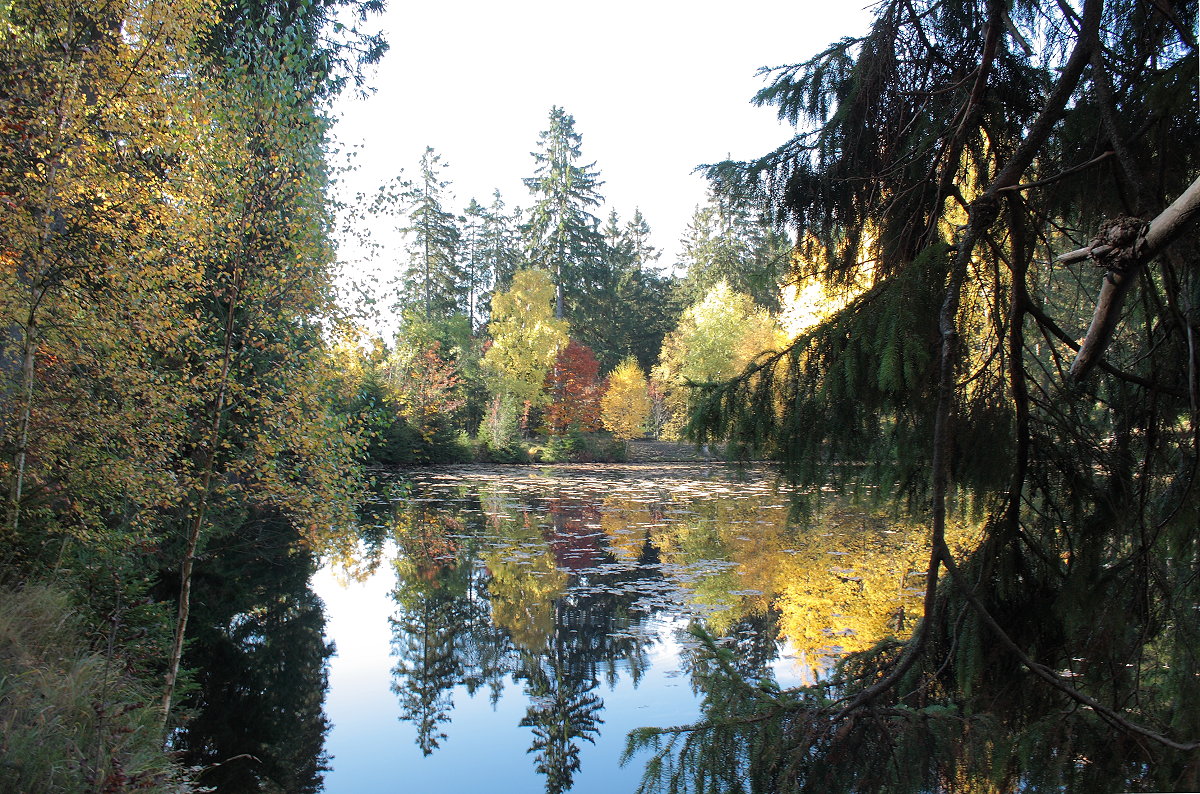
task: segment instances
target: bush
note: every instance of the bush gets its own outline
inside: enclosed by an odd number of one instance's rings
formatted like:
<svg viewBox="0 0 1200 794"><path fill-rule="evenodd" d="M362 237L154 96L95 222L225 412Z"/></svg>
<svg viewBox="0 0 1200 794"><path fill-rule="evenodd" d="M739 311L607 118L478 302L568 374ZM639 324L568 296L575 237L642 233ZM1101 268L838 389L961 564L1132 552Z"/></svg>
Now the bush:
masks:
<svg viewBox="0 0 1200 794"><path fill-rule="evenodd" d="M609 433L584 433L574 429L562 436L551 436L544 446L530 448L530 456L541 462L552 463L622 462L626 459L624 442L613 438Z"/></svg>

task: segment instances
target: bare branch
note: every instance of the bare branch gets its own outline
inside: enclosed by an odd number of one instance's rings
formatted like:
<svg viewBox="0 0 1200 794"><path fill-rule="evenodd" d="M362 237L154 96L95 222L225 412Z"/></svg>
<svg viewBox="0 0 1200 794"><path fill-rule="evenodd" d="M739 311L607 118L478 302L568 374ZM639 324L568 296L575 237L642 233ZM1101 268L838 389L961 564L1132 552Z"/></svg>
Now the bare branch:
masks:
<svg viewBox="0 0 1200 794"><path fill-rule="evenodd" d="M1197 178L1173 203L1147 224L1118 219L1106 226L1089 246L1057 257L1057 262L1070 263L1090 258L1099 262L1107 268L1091 324L1068 376L1070 380L1077 382L1086 377L1105 350L1115 330L1125 298L1137 277L1149 261L1178 235L1200 212L1200 178Z"/></svg>

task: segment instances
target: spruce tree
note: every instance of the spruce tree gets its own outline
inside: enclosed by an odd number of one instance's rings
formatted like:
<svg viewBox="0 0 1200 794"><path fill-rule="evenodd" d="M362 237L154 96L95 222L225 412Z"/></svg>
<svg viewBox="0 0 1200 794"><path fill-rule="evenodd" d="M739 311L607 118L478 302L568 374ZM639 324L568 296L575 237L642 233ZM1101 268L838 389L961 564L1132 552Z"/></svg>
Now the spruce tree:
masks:
<svg viewBox="0 0 1200 794"><path fill-rule="evenodd" d="M710 191L707 203L697 207L682 240L683 250L682 262L687 272L680 285L682 301L691 303L702 299L714 286L723 281L736 291L751 295L760 306L773 311L779 309L779 289L788 267L791 246L787 236L764 219L762 211L755 208L742 198Z"/></svg>
<svg viewBox="0 0 1200 794"><path fill-rule="evenodd" d="M487 290L493 279L492 263L487 255L486 240L486 233L489 220L488 211L472 197L462 217L462 225L459 249L459 267L462 274L465 293L463 299L468 318L469 327L473 330L477 328L483 318L481 297Z"/></svg>
<svg viewBox="0 0 1200 794"><path fill-rule="evenodd" d="M401 228L407 239L407 260L402 278L402 290L399 305L403 312L418 312L427 321L447 318L458 313L466 313L469 289L458 251L461 234L456 216L444 207L449 182L441 176L446 167L432 147L427 147L422 156L418 178L408 186L403 198L408 214L407 225Z"/></svg>
<svg viewBox="0 0 1200 794"><path fill-rule="evenodd" d="M1200 777L1200 626L1195 562L1200 548L1200 491L1194 485L1198 454L1196 314L1200 236L1192 219L1200 206L1194 3L889 0L879 5L869 34L836 43L804 63L773 69L758 99L801 127L796 137L754 162L721 164L709 171L723 193L763 196L768 214L795 227L799 241L793 275L856 294L845 307L726 384L709 388L693 417L692 435L700 441L727 434L746 447L779 456L795 479L835 488L851 470L874 472L874 484L929 516L924 616L910 639L849 657L831 680L811 689L764 693L738 679L727 652L709 648L722 673L706 680L708 719L684 731L637 733L632 744L660 748L647 784L677 791L699 789L728 772L727 758L743 759L737 776L755 790L1194 790ZM953 551L946 542L947 522L974 520L972 509L982 512L980 545Z"/></svg>
<svg viewBox="0 0 1200 794"><path fill-rule="evenodd" d="M599 220L591 211L603 203L599 190L603 183L594 163L582 164L581 137L574 129L574 118L556 105L550 112L549 127L539 135L538 150L532 153L536 164L534 175L524 180L535 200L524 229L528 265L552 273L556 289L555 317L570 319L578 329L586 324L588 302L603 284L603 240L599 230Z"/></svg>
<svg viewBox="0 0 1200 794"><path fill-rule="evenodd" d="M638 271L643 273L655 268L655 264L661 256L661 252L650 243L651 230L647 220L639 208L635 208L633 216L625 225L624 238L629 250L632 262Z"/></svg>
<svg viewBox="0 0 1200 794"><path fill-rule="evenodd" d="M673 281L659 274L652 264L660 255L649 242L650 226L640 211L636 211L633 219L623 224L615 211L611 211L604 229L605 287L593 300L593 312L598 316L590 330L597 355L605 370L612 369L627 356L632 355L649 367L657 356L664 337L678 319L678 310L672 297ZM582 331L579 338L588 338Z"/></svg>
<svg viewBox="0 0 1200 794"><path fill-rule="evenodd" d="M485 267L489 269L491 278L488 287L481 292L478 307L480 324L486 324L492 296L510 288L513 276L524 264L525 260L521 242L522 212L520 206L509 210L499 191L495 190L491 203L482 214L482 225L479 231L478 245Z"/></svg>
<svg viewBox="0 0 1200 794"><path fill-rule="evenodd" d="M617 279L617 301L620 308L618 315L622 336L621 350L626 354L632 354L644 369L649 370L653 365L662 346L664 338L680 319L681 307L676 297L676 280L659 269L656 264L662 254L650 242L651 228L639 209L635 209L634 215L624 226L618 240L614 243L618 260L623 266Z"/></svg>

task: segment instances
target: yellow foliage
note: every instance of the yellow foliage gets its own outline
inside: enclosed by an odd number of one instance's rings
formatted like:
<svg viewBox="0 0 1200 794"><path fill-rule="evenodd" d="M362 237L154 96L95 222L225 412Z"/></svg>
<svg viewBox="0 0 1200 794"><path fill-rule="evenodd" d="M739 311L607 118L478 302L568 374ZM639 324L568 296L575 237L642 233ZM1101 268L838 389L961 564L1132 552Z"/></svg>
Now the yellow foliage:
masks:
<svg viewBox="0 0 1200 794"><path fill-rule="evenodd" d="M785 340L774 319L748 296L734 291L723 280L713 288L704 299L686 310L680 323L664 340L658 363L652 371L652 378L662 389L668 415L661 434L667 438L677 438L688 416L691 396L688 384L724 380L736 375L761 354L776 349Z"/></svg>
<svg viewBox="0 0 1200 794"><path fill-rule="evenodd" d="M651 407L647 380L636 360L631 356L620 363L609 376L608 387L601 400L602 420L605 427L618 439L630 439L644 434Z"/></svg>
<svg viewBox="0 0 1200 794"><path fill-rule="evenodd" d="M275 70L266 64L253 75L212 67L201 47L219 12L208 0L148 0L111 6L52 0L7 5L0 42L0 204L0 237L8 266L0 267L0 320L9 330L2 355L18 365L5 371L5 393L21 396L4 404L5 447L30 450L12 461L17 480L40 517L82 538L100 530L115 510L143 529L198 498L208 451L223 474L210 478L215 490L278 506L316 535L340 517L359 441L349 425L331 414L322 399L330 371L312 317L332 315L320 124L309 107L282 101ZM47 488L65 497L45 500Z"/></svg>
<svg viewBox="0 0 1200 794"><path fill-rule="evenodd" d="M613 495L605 499L601 525L615 554L625 559L636 559L647 541L658 547L665 570L683 578L695 601L713 610L706 619L709 630L720 636L745 617L778 610L780 636L803 678L810 680L838 656L869 648L887 636L906 639L921 614L925 566L928 560L927 533L922 523L833 502L799 524L790 517L786 495L730 490L727 497L711 502L669 500L658 504ZM964 544L972 540L966 527L955 527L949 536L951 544ZM683 520L665 521L666 512L691 514ZM725 560L727 565L711 565L710 560ZM698 575L694 572L698 563L705 567Z"/></svg>
<svg viewBox="0 0 1200 794"><path fill-rule="evenodd" d="M502 536L503 542L482 556L491 577L488 590L493 622L508 631L519 648L537 653L545 648L555 628L554 601L567 591L568 574L558 569L552 552L533 516L526 512L511 511L504 506L504 492L480 487L480 496L491 525Z"/></svg>
<svg viewBox="0 0 1200 794"><path fill-rule="evenodd" d="M537 404L544 400L545 375L558 353L568 343L568 326L566 321L554 318L552 306L555 290L549 274L541 270L521 270L514 274L510 290L493 296L491 320L488 329L493 341L483 357L483 365L491 380L493 394L510 394L521 400Z"/></svg>

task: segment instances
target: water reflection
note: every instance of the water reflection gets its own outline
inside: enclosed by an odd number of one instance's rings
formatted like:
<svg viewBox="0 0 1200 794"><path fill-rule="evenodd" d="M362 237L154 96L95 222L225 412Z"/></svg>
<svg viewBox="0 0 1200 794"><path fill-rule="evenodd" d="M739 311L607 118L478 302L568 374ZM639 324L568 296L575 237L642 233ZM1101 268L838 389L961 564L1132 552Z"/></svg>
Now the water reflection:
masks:
<svg viewBox="0 0 1200 794"><path fill-rule="evenodd" d="M532 501L517 501L519 494L503 484L421 480L410 494L394 502L397 586L393 593L398 609L392 621L395 664L393 689L399 700L402 718L415 724L418 745L427 756L445 739L456 686L464 685L470 694L487 685L493 703L499 699L507 680L520 685L528 706L520 725L533 733L529 751L549 793L568 790L579 767L580 742L595 742L605 701L597 692L602 678L612 687L622 672L638 682L651 638L628 632L651 614L635 604L640 584L660 578L652 547L630 565L619 564L602 539L595 500L556 492Z"/></svg>
<svg viewBox="0 0 1200 794"><path fill-rule="evenodd" d="M740 478L727 467L681 466L595 466L448 468L418 473L387 500L387 533L395 543L392 686L402 719L412 723L421 753L431 755L455 733L452 721L456 690L474 696L483 689L495 705L508 687L519 688L526 710L515 729L528 729L531 762L551 794L569 790L581 771L581 747L600 738L605 718L604 689L624 680L638 686L649 664L648 653L664 644L682 647L694 690L703 688L708 677L683 626L702 627L732 650L733 665L752 677L791 684L820 677L836 656L909 632L920 605L922 533L894 520L824 498L810 514L798 520L792 493L775 485L770 471L754 470ZM369 570L381 554L378 543L369 559L342 559L350 569Z"/></svg>
<svg viewBox="0 0 1200 794"><path fill-rule="evenodd" d="M320 791L326 767L324 744L329 725L322 708L327 684L327 661L333 650L324 640L325 621L321 602L307 586L316 565L313 555L300 547L298 534L284 518L257 510L235 530L214 540L195 571L185 666L195 669L196 689L183 702L191 718L171 739L186 765L199 769L199 783L223 794L278 792L297 794Z"/></svg>

